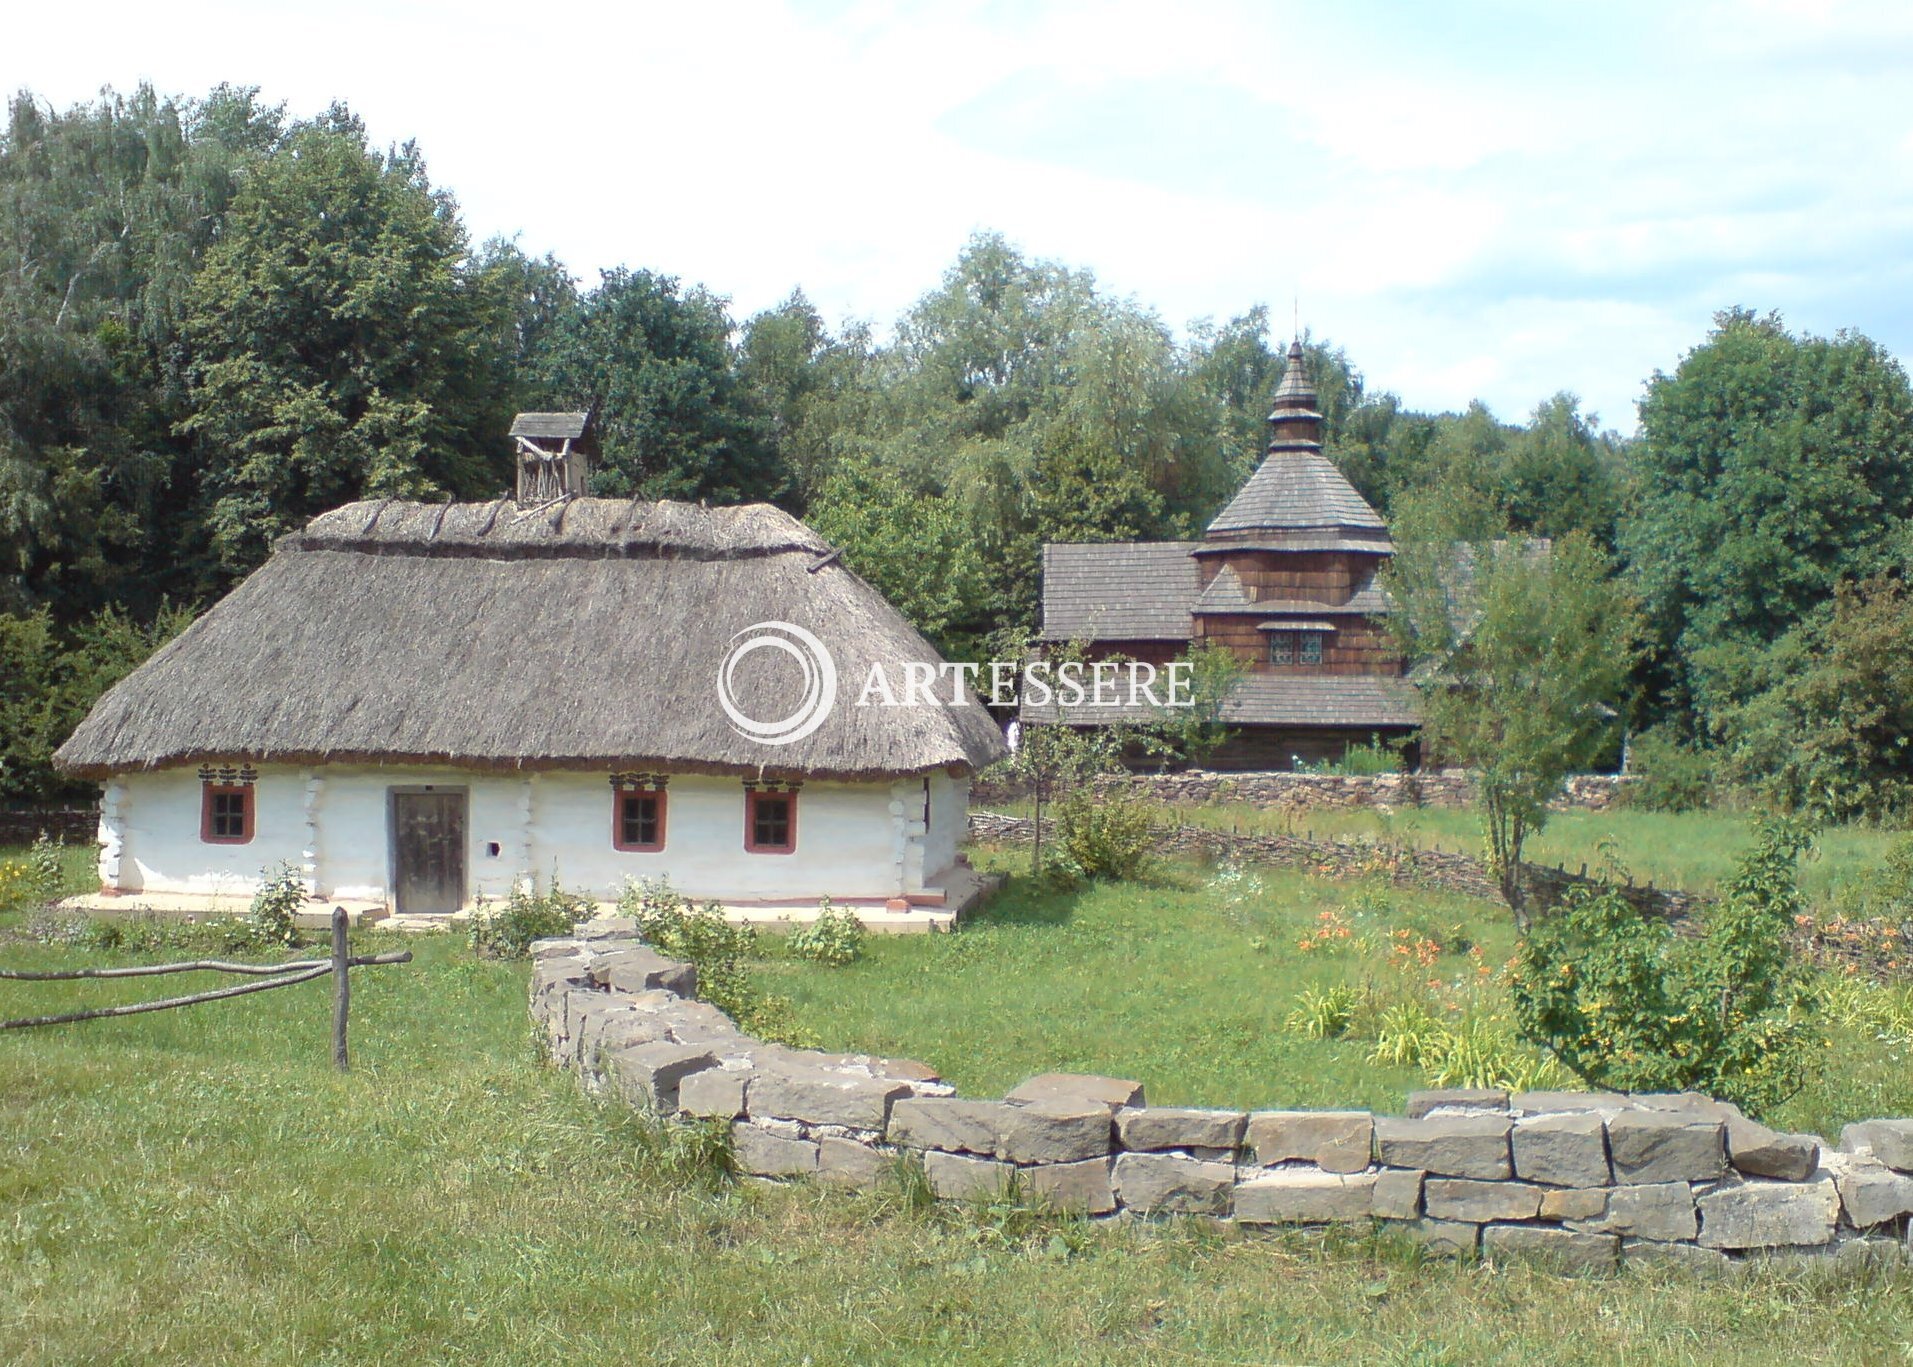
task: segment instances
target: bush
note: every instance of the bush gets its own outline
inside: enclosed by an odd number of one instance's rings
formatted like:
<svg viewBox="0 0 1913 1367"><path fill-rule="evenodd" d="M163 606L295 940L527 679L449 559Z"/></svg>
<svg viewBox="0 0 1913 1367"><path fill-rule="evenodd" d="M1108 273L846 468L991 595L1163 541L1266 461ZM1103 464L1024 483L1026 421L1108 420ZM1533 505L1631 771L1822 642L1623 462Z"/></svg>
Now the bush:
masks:
<svg viewBox="0 0 1913 1367"><path fill-rule="evenodd" d="M592 901L582 894L565 891L554 873L549 889L541 895L522 885L513 887L503 907L496 911L483 907L474 911L468 930L473 951L482 957L509 959L524 958L534 940L569 935L579 921L589 919L594 909Z"/></svg>
<svg viewBox="0 0 1913 1367"><path fill-rule="evenodd" d="M789 999L763 993L751 978L746 961L756 950L756 933L750 926L730 924L715 901L696 906L661 879L626 884L619 900L619 914L632 919L640 936L662 954L691 963L697 968L698 996L723 1011L743 1030L763 1039L804 1048L817 1047L816 1038L796 1024Z"/></svg>
<svg viewBox="0 0 1913 1367"><path fill-rule="evenodd" d="M1050 875L1065 885L1097 880L1120 881L1138 877L1147 862L1151 828L1149 808L1142 798L1111 792L1099 797L1086 788L1074 789L1056 805L1054 827L1057 841Z"/></svg>
<svg viewBox="0 0 1913 1367"><path fill-rule="evenodd" d="M1682 742L1667 727L1657 727L1641 733L1629 744L1628 771L1633 780L1621 787L1621 801L1629 807L1660 812L1685 812L1706 809L1711 799L1718 756L1710 750Z"/></svg>
<svg viewBox="0 0 1913 1367"><path fill-rule="evenodd" d="M1510 983L1518 1021L1525 1036L1549 1048L1566 1067L1595 1087L1626 1091L1700 1090L1760 1113L1796 1092L1804 1080L1809 1041L1806 982L1787 944L1801 906L1794 865L1810 842L1805 828L1789 820L1763 822L1756 841L1718 903L1703 913L1703 934L1680 937L1666 921L1645 917L1614 891L1571 890L1563 910L1535 926L1521 948Z"/></svg>
<svg viewBox="0 0 1913 1367"><path fill-rule="evenodd" d="M850 910L834 907L827 897L820 901L818 916L815 920L794 929L788 937L787 946L792 954L801 959L830 966L845 966L858 960L862 955L866 932L859 918Z"/></svg>
<svg viewBox="0 0 1913 1367"><path fill-rule="evenodd" d="M297 945L299 938L294 918L307 900L302 878L290 863L281 863L276 868L262 871L262 881L252 900L248 918L266 943L286 946Z"/></svg>
<svg viewBox="0 0 1913 1367"><path fill-rule="evenodd" d="M1328 775L1370 776L1403 772L1404 764L1401 743L1387 743L1377 736L1372 736L1366 744L1348 745L1341 759L1295 764L1297 772Z"/></svg>

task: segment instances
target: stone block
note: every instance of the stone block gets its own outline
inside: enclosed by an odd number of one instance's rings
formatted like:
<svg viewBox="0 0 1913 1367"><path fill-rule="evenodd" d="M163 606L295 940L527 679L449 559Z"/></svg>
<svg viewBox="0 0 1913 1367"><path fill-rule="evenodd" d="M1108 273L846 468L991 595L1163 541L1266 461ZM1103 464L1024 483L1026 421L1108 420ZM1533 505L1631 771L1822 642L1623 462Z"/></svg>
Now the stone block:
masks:
<svg viewBox="0 0 1913 1367"><path fill-rule="evenodd" d="M1628 1097L1611 1092L1531 1091L1512 1094L1509 1108L1517 1115L1530 1115L1592 1112L1606 1115L1620 1112L1629 1105Z"/></svg>
<svg viewBox="0 0 1913 1367"><path fill-rule="evenodd" d="M1376 1174L1372 1197L1372 1213L1379 1218L1405 1220L1416 1218L1420 1215L1425 1174L1419 1170L1386 1169Z"/></svg>
<svg viewBox="0 0 1913 1367"><path fill-rule="evenodd" d="M1482 1228L1482 1252L1486 1257L1507 1260L1517 1259L1542 1261L1563 1269L1578 1271L1597 1271L1613 1269L1619 1256L1621 1240L1619 1235L1578 1232L1546 1225L1490 1224Z"/></svg>
<svg viewBox="0 0 1913 1367"><path fill-rule="evenodd" d="M1123 1149L1135 1151L1161 1151L1177 1149L1196 1149L1232 1152L1242 1146L1246 1120L1245 1112L1154 1107L1118 1110L1115 1117L1118 1137Z"/></svg>
<svg viewBox="0 0 1913 1367"><path fill-rule="evenodd" d="M1649 1240L1623 1238L1620 1256L1624 1262L1685 1269L1698 1275L1723 1275L1733 1270L1734 1262L1723 1252L1689 1243L1672 1243Z"/></svg>
<svg viewBox="0 0 1913 1367"><path fill-rule="evenodd" d="M1895 1172L1883 1166L1855 1164L1835 1173L1834 1178L1847 1224L1862 1230L1913 1213L1913 1177Z"/></svg>
<svg viewBox="0 0 1913 1367"><path fill-rule="evenodd" d="M1819 1140L1810 1135L1780 1133L1740 1115L1727 1118L1725 1134L1728 1158L1732 1167L1744 1174L1795 1181L1808 1179L1818 1166Z"/></svg>
<svg viewBox="0 0 1913 1367"><path fill-rule="evenodd" d="M682 1080L698 1072L716 1066L715 1056L704 1047L663 1042L648 1042L621 1047L604 1054L606 1070L625 1099L634 1105L647 1106L661 1115L673 1115L679 1110L678 1093Z"/></svg>
<svg viewBox="0 0 1913 1367"><path fill-rule="evenodd" d="M681 1079L678 1085L678 1106L680 1111L694 1116L727 1119L737 1119L748 1115L747 1096L752 1075L749 1070L714 1067L693 1073Z"/></svg>
<svg viewBox="0 0 1913 1367"><path fill-rule="evenodd" d="M600 986L631 993L660 990L684 997L694 997L696 993L696 970L694 965L666 958L652 949L639 946L598 957L590 969L591 980Z"/></svg>
<svg viewBox="0 0 1913 1367"><path fill-rule="evenodd" d="M1590 1232L1615 1233L1626 1237L1665 1241L1694 1240L1698 1231L1698 1219L1694 1194L1688 1183L1676 1183L1618 1186L1608 1190L1605 1209L1600 1217L1575 1223L1572 1227Z"/></svg>
<svg viewBox="0 0 1913 1367"><path fill-rule="evenodd" d="M1577 1221L1600 1220L1606 1209L1608 1188L1556 1188L1543 1191L1538 1218L1551 1221Z"/></svg>
<svg viewBox="0 0 1913 1367"><path fill-rule="evenodd" d="M1831 1177L1803 1183L1756 1181L1721 1188L1698 1198L1701 1225L1697 1241L1707 1247L1730 1249L1821 1246L1832 1240L1840 1209L1840 1197Z"/></svg>
<svg viewBox="0 0 1913 1367"><path fill-rule="evenodd" d="M1633 1110L1614 1116L1606 1125L1615 1181L1622 1184L1651 1184L1678 1181L1707 1181L1720 1179L1727 1171L1721 1119L1698 1118L1681 1111Z"/></svg>
<svg viewBox="0 0 1913 1367"><path fill-rule="evenodd" d="M894 1158L891 1152L856 1140L827 1136L818 1141L817 1175L819 1180L834 1185L866 1190L874 1188L883 1181Z"/></svg>
<svg viewBox="0 0 1913 1367"><path fill-rule="evenodd" d="M911 1148L994 1156L1011 1111L1018 1109L1000 1102L965 1100L952 1097L906 1097L893 1103L887 1135L891 1142Z"/></svg>
<svg viewBox="0 0 1913 1367"><path fill-rule="evenodd" d="M753 1117L790 1118L813 1124L836 1125L881 1132L887 1127L892 1102L911 1094L909 1084L903 1081L820 1069L788 1070L770 1066L759 1071L750 1088L750 1107Z"/></svg>
<svg viewBox="0 0 1913 1367"><path fill-rule="evenodd" d="M1512 1155L1515 1175L1523 1179L1563 1187L1601 1187L1611 1182L1604 1123L1598 1113L1554 1113L1517 1119L1512 1130Z"/></svg>
<svg viewBox="0 0 1913 1367"><path fill-rule="evenodd" d="M1375 1174L1350 1175L1307 1169L1278 1169L1238 1182L1234 1194L1234 1213L1238 1223L1317 1223L1364 1220L1371 1216Z"/></svg>
<svg viewBox="0 0 1913 1367"><path fill-rule="evenodd" d="M923 1156L926 1178L933 1193L942 1200L991 1200L1006 1194L1014 1183L1016 1170L1014 1165L996 1160L934 1150L928 1150Z"/></svg>
<svg viewBox="0 0 1913 1367"><path fill-rule="evenodd" d="M1329 1172L1350 1173L1364 1171L1371 1163L1375 1119L1367 1112L1264 1111L1249 1114L1246 1132L1248 1146L1254 1149L1257 1163L1266 1166L1297 1160L1316 1164Z"/></svg>
<svg viewBox="0 0 1913 1367"><path fill-rule="evenodd" d="M1471 1223L1425 1219L1389 1226L1391 1231L1401 1233L1422 1246L1425 1252L1434 1256L1471 1256L1478 1251L1481 1226Z"/></svg>
<svg viewBox="0 0 1913 1367"><path fill-rule="evenodd" d="M1408 1120L1385 1117L1375 1120L1375 1135L1379 1161L1386 1166L1425 1170L1429 1174L1485 1180L1504 1180L1513 1175L1509 1147L1510 1118L1505 1115L1445 1115Z"/></svg>
<svg viewBox="0 0 1913 1367"><path fill-rule="evenodd" d="M1141 1107L1145 1105L1144 1087L1139 1082L1085 1074L1049 1073L1029 1078L1006 1094L1005 1100L1016 1103L1047 1102L1076 1103L1093 1101L1111 1107Z"/></svg>
<svg viewBox="0 0 1913 1367"><path fill-rule="evenodd" d="M774 1134L749 1122L735 1122L732 1127L733 1158L739 1172L759 1176L795 1176L816 1173L819 1162L819 1147L816 1142Z"/></svg>
<svg viewBox="0 0 1913 1367"><path fill-rule="evenodd" d="M1407 1097L1406 1114L1409 1119L1419 1119L1436 1114L1505 1113L1509 1107L1509 1095L1505 1090L1481 1088L1448 1088L1411 1091Z"/></svg>
<svg viewBox="0 0 1913 1367"><path fill-rule="evenodd" d="M998 1157L1019 1163L1064 1163L1108 1155L1112 1149L1113 1130L1111 1108L1097 1101L1057 1101L1005 1106L1004 1126L996 1152Z"/></svg>
<svg viewBox="0 0 1913 1367"><path fill-rule="evenodd" d="M1886 1166L1900 1172L1913 1172L1913 1119L1882 1119L1866 1121L1847 1127L1842 1131L1842 1148L1846 1147L1849 1133L1870 1148L1877 1159Z"/></svg>
<svg viewBox="0 0 1913 1367"><path fill-rule="evenodd" d="M1680 1092L1628 1093L1627 1100L1630 1106L1640 1109L1691 1114L1698 1118L1726 1120L1743 1115L1740 1108L1730 1102L1722 1101L1699 1092L1684 1091Z"/></svg>
<svg viewBox="0 0 1913 1367"><path fill-rule="evenodd" d="M1236 1171L1233 1164L1203 1161L1175 1154L1126 1152L1116 1157L1113 1173L1115 1192L1125 1207L1143 1213L1164 1213L1229 1215Z"/></svg>
<svg viewBox="0 0 1913 1367"><path fill-rule="evenodd" d="M1423 1207L1429 1218L1484 1223L1496 1220L1525 1220L1537 1217L1543 1192L1539 1187L1520 1182L1429 1177L1424 1184Z"/></svg>
<svg viewBox="0 0 1913 1367"><path fill-rule="evenodd" d="M1020 1168L1018 1178L1021 1189L1032 1201L1039 1202L1054 1210L1078 1215L1101 1215L1116 1210L1117 1203L1111 1180L1111 1161L1107 1156L1072 1162L1038 1165Z"/></svg>

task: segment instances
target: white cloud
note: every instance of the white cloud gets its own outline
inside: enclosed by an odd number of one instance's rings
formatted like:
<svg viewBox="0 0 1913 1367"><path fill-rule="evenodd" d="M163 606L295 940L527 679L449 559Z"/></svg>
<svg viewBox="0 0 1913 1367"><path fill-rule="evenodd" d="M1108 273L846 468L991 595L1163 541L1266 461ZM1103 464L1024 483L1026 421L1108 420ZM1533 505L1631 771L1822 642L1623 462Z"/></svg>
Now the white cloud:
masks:
<svg viewBox="0 0 1913 1367"><path fill-rule="evenodd" d="M1861 327L1903 354L1913 347L1910 265L1913 9L1773 0L1702 8L1615 4L1598 11L1495 3L1425 6L1112 3L783 5L747 0L723 6L342 0L321 14L219 0L192 17L113 0L88 9L85 42L72 42L71 15L41 9L13 19L0 81L67 103L148 77L163 90L195 93L220 80L259 84L303 114L343 97L381 140L416 136L478 235L515 232L589 279L599 265L651 266L709 284L750 312L801 284L826 311L888 321L931 284L972 229L998 228L1033 251L1084 266L1178 322L1267 302L1278 319L1299 290L1306 323L1346 345L1372 381L1423 407L1459 407L1478 393L1510 416L1567 387L1624 427L1643 378L1700 339L1717 307L1780 307L1797 327Z"/></svg>

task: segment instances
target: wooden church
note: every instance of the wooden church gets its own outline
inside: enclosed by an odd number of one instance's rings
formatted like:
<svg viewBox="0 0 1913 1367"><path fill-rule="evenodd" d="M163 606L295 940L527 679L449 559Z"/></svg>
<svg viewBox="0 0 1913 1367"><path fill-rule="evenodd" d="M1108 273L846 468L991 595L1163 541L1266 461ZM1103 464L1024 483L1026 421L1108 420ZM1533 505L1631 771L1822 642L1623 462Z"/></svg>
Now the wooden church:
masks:
<svg viewBox="0 0 1913 1367"><path fill-rule="evenodd" d="M1202 541L1045 545L1043 563L1043 638L1086 644L1097 658L1119 656L1164 665L1198 643L1221 644L1238 657L1246 670L1222 711L1232 736L1210 762L1218 768L1283 769L1340 758L1351 744L1406 738L1419 723L1416 700L1384 621L1391 604L1375 577L1394 548L1383 520L1322 452L1322 416L1299 340L1292 343L1271 411L1266 455L1248 482L1208 526ZM1119 707L1025 708L1024 720L1096 726L1134 717Z"/></svg>

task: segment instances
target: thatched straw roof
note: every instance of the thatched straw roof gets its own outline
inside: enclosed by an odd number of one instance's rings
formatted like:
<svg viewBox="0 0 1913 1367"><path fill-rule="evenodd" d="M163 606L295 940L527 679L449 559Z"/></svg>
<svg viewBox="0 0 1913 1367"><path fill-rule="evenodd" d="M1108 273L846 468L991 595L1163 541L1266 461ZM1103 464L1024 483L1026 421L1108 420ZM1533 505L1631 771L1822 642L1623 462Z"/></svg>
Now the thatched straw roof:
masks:
<svg viewBox="0 0 1913 1367"><path fill-rule="evenodd" d="M282 542L269 562L102 699L55 757L62 770L82 777L223 758L268 762L423 762L482 768L643 768L747 774L864 777L980 767L1004 753L999 729L980 705L857 707L872 662L881 662L899 688L906 662L939 662L933 647L805 525L767 504L708 509L681 503L578 499L526 512L507 500L474 506L360 502L324 515ZM719 705L715 679L735 632L768 620L805 626L826 644L838 669L837 702L825 723L804 739L778 747L740 735ZM771 721L792 711L799 666L785 654L764 648L736 669L734 698L748 717Z"/></svg>

